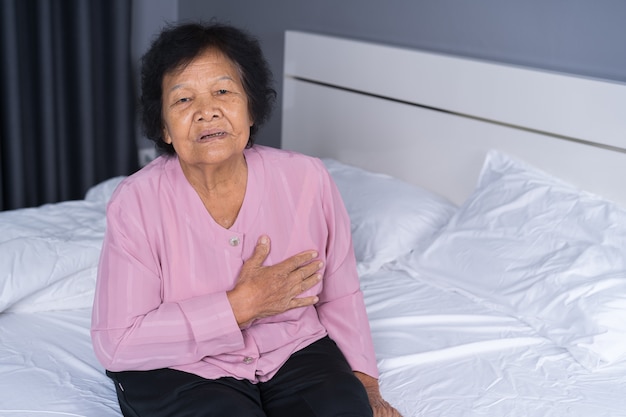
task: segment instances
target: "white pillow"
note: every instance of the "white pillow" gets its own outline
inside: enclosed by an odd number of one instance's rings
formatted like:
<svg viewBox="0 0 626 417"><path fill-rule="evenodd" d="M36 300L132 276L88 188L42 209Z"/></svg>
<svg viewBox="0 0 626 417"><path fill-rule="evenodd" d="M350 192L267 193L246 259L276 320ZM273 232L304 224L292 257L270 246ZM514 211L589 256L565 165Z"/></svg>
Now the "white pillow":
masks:
<svg viewBox="0 0 626 417"><path fill-rule="evenodd" d="M85 195L85 200L103 204L106 205L110 199L111 196L121 181L127 177L125 176L118 176L103 181L95 185L89 189Z"/></svg>
<svg viewBox="0 0 626 417"><path fill-rule="evenodd" d="M351 220L351 230L359 274L375 272L385 263L392 261L416 248L425 248L457 209L455 205L438 195L390 176L371 172L338 162L332 159L322 159L338 187Z"/></svg>
<svg viewBox="0 0 626 417"><path fill-rule="evenodd" d="M496 309L515 316L533 326L539 333L565 348L588 370L626 360L626 210L613 203L577 189L536 169L496 151L489 151L476 189L429 248L409 255L409 260L421 274L436 283L463 293Z"/></svg>

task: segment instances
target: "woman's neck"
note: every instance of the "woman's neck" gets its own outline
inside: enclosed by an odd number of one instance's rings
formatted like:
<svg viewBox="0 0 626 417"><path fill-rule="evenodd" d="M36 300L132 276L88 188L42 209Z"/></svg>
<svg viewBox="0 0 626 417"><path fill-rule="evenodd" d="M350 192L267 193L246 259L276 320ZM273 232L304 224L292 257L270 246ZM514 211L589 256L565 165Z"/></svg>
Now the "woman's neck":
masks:
<svg viewBox="0 0 626 417"><path fill-rule="evenodd" d="M209 167L205 169L190 169L187 173L183 167L184 174L191 185L199 196L207 210L216 223L225 228L230 228L236 220L244 199L247 185L248 175L247 165L243 154L241 160L228 166L213 167Z"/></svg>

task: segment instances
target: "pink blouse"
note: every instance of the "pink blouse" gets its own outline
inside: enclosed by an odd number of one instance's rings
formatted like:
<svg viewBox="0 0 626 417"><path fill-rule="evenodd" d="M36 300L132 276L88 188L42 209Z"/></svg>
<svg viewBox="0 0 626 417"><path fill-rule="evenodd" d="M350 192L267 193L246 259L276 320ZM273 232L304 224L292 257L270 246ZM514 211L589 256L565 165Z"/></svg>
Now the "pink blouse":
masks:
<svg viewBox="0 0 626 417"><path fill-rule="evenodd" d="M112 371L147 370L169 367L212 379L229 376L254 382L269 380L291 354L328 334L338 345L353 369L378 378L374 352L362 294L360 290L350 232L350 222L337 188L320 160L294 153L256 145L244 151L249 171L246 194L237 219L230 229L224 229L214 221L185 177L176 157L161 157L122 182L113 195L107 209L107 228L100 261L92 321L92 337L95 353L105 368ZM301 251L316 249L325 265L322 282L304 295L319 294L318 304L258 320L242 331L237 324L226 294L234 286L243 262L250 257L258 239L264 233L271 238L271 250L265 264L273 265Z"/></svg>

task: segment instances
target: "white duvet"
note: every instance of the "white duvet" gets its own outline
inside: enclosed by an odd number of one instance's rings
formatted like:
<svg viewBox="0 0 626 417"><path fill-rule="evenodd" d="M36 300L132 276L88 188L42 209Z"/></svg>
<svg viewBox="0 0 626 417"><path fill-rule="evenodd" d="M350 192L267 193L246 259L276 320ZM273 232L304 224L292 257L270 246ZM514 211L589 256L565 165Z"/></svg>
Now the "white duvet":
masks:
<svg viewBox="0 0 626 417"><path fill-rule="evenodd" d="M413 233L424 232L420 245L429 245L422 258L420 249L374 269L371 259L362 259L359 270L379 366L382 394L407 417L459 417L463 416L518 417L626 417L626 360L591 369L575 359L570 346L523 315L526 309L498 309L497 304L507 305L511 294L489 293L488 303L469 293L468 281L486 287L506 275L485 269L498 264L474 257L479 266L464 270L458 261L434 262L434 254L448 254L449 236L466 235L468 206L464 206L447 222L454 211L445 203L433 200L420 206L419 216L411 211L394 214L395 222L385 222L386 228L412 226ZM91 308L97 261L105 226L104 205L120 179L116 178L92 188L85 200L0 213L0 417L76 416L95 417L120 416L114 388L93 354L89 334ZM615 310L611 317L625 314L621 304L601 303L592 305L585 320L578 320L568 329L553 330L570 335L603 328L605 318L594 313L606 304ZM416 240L412 233L407 240L389 230L375 242L394 245L405 251ZM497 251L484 251L479 239L472 244L457 248L453 254L484 253L493 258ZM368 178L379 193L395 188L387 186L389 178ZM573 302L584 306L589 297L570 297L560 310L567 315ZM456 286L442 284L445 277L449 283L454 275L442 272L453 267L460 270ZM506 196L511 184L505 183L494 189L496 197ZM367 213L366 217L390 217L382 207ZM405 203L405 194L380 196L390 203L395 199ZM498 229L481 226L480 233L473 231L470 236L479 237ZM497 213L520 205L498 204ZM609 291L603 296L624 299L620 292ZM614 349L624 349L626 340L615 340ZM433 233L433 225L447 223L442 232ZM605 233L623 230L610 224ZM509 275L519 270L511 265L505 272ZM486 270L480 277L470 275L477 270ZM546 326L556 324L559 320L544 320ZM488 272L494 276L489 280L480 280ZM334 169L336 177L347 169ZM424 213L431 206L436 213ZM521 181L524 186L538 182ZM359 211L367 206L354 204ZM542 206L554 208L556 202ZM602 266L598 261L587 265ZM362 186L364 177L356 178ZM517 237L508 240L520 243ZM421 193L419 198L431 198Z"/></svg>
<svg viewBox="0 0 626 417"><path fill-rule="evenodd" d="M385 268L373 274L361 278L381 373L381 386L386 398L407 417L462 417L479 416L502 417L626 417L626 365L591 372L582 367L565 349L538 335L532 328L510 316L495 312L456 293L438 289L428 284L429 276L416 279L392 268Z"/></svg>
<svg viewBox="0 0 626 417"><path fill-rule="evenodd" d="M435 288L402 272L391 268L385 268L363 278L362 282L381 374L381 386L384 396L407 417L468 417L472 416L511 417L626 417L626 366L591 373L577 363L566 350L539 336L528 326L511 317L491 311L457 294ZM90 308L62 311L0 314L0 417L34 416L74 416L97 417L120 416L113 385L93 355L89 336Z"/></svg>
<svg viewBox="0 0 626 417"><path fill-rule="evenodd" d="M65 202L18 210L0 212L0 311L44 311L62 309L90 307L92 303L97 265L105 228L105 205L110 195L122 178L118 177L104 182L89 190L85 200Z"/></svg>

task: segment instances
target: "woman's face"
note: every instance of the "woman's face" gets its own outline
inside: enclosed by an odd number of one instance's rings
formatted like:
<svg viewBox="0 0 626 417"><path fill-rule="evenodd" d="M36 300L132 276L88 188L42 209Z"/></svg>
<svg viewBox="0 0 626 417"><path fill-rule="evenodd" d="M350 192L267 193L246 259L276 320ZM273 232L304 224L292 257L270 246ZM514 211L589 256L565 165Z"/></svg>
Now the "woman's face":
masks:
<svg viewBox="0 0 626 417"><path fill-rule="evenodd" d="M220 51L208 50L191 61L184 69L171 72L164 76L162 84L162 108L164 136L165 142L173 145L183 168L200 167L204 165L216 165L238 161L248 142L252 121L248 109L248 102L237 67Z"/></svg>

